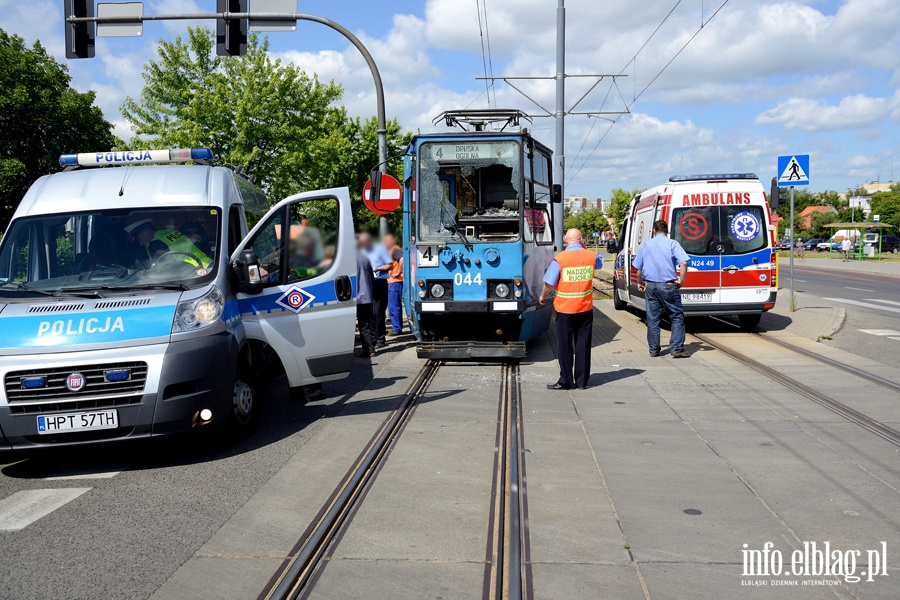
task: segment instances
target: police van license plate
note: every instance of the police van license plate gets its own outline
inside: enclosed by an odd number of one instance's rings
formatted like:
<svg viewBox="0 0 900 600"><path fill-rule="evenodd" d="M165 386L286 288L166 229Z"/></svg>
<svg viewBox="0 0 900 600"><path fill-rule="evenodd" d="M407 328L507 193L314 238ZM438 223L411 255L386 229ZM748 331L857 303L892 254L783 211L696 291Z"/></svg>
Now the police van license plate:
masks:
<svg viewBox="0 0 900 600"><path fill-rule="evenodd" d="M41 415L37 417L37 428L39 434L110 429L118 428L118 415L116 410L110 410L50 415Z"/></svg>
<svg viewBox="0 0 900 600"><path fill-rule="evenodd" d="M713 299L713 293L681 293L682 301L690 303L711 303Z"/></svg>

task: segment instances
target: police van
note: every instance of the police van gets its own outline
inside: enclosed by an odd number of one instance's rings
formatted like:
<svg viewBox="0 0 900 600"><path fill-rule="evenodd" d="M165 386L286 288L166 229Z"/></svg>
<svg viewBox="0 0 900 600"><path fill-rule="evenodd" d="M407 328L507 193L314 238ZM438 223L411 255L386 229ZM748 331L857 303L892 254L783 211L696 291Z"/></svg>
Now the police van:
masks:
<svg viewBox="0 0 900 600"><path fill-rule="evenodd" d="M629 306L646 311L644 295L637 289L637 270L632 266L640 245L650 238L654 221L662 219L668 223L670 237L680 243L690 257L685 285L681 290L682 302L686 316L736 315L744 329L753 329L759 323L762 313L774 307L777 293L777 258L771 212L763 186L754 173L680 176L671 177L667 183L650 189L635 197L629 206L621 229L614 275L614 307L622 311Z"/></svg>
<svg viewBox="0 0 900 600"><path fill-rule="evenodd" d="M0 451L158 436L227 425L239 432L253 428L260 402L255 390L266 367L281 362L291 388L345 377L351 368L354 337L356 261L350 200L347 188L296 194L270 208L263 192L235 170L208 165L213 155L208 149L86 153L61 156L65 171L39 178L24 196L0 244Z"/></svg>

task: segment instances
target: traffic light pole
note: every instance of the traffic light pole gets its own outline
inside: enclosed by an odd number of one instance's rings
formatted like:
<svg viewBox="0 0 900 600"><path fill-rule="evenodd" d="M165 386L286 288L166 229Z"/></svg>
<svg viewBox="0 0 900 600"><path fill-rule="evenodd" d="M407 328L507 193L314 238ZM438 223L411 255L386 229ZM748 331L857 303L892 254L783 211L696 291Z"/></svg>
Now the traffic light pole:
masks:
<svg viewBox="0 0 900 600"><path fill-rule="evenodd" d="M217 20L222 19L226 21L248 19L255 21L280 21L297 20L315 22L326 26L341 34L361 53L369 68L375 83L379 170L383 173L387 173L387 132L385 102L382 78L373 57L361 40L345 27L327 18L307 13L275 13L227 12L214 13L138 15L128 16L87 16L83 17L71 16L66 17L66 27L73 27L79 24L112 24L116 23L125 24L147 21L200 20ZM380 221L381 234L387 233L387 219L383 216Z"/></svg>

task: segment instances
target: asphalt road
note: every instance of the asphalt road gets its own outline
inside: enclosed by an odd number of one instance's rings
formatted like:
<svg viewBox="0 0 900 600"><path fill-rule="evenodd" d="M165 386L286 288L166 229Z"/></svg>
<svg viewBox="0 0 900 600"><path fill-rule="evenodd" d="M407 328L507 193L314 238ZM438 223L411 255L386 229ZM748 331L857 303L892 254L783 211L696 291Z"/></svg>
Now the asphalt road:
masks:
<svg viewBox="0 0 900 600"><path fill-rule="evenodd" d="M794 268L795 286L798 295L805 295L804 304L809 305L810 296L822 305L839 306L846 309L847 318L843 327L831 341L823 340L826 344L900 368L900 278L877 274L857 273L805 266L795 262ZM782 293L786 293L788 282L788 269L782 266L781 277Z"/></svg>
<svg viewBox="0 0 900 600"><path fill-rule="evenodd" d="M359 361L349 379L324 385L331 399L308 405L288 400L284 376L271 381L261 392L265 402L256 434L237 443L210 436L114 445L52 453L23 459L0 456L0 567L0 598L86 598L146 598L159 587L320 429L323 418L337 413L348 397L366 385L373 377L368 361ZM10 523L45 507L50 513L17 530L8 530ZM53 498L61 496L69 501L54 509ZM393 352L390 348L375 361L387 360Z"/></svg>

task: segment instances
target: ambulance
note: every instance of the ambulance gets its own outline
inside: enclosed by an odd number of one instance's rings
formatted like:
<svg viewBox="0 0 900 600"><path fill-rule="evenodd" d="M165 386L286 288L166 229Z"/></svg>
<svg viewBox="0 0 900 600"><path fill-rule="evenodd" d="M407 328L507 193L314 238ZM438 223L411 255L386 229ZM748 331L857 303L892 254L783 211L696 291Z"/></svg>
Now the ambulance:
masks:
<svg viewBox="0 0 900 600"><path fill-rule="evenodd" d="M701 175L674 176L665 184L650 189L635 197L628 207L622 228L614 276L614 307L621 310L631 307L641 311L646 311L644 294L638 291L637 271L633 264L641 244L651 238L653 222L662 219L668 223L670 237L680 243L689 257L686 285L681 289L682 302L686 316L737 316L743 329L752 331L758 324L763 312L774 308L777 294L777 261L772 216L763 186L754 173Z"/></svg>
<svg viewBox="0 0 900 600"><path fill-rule="evenodd" d="M356 262L352 215L347 188L296 194L270 207L266 197L241 171L209 165L213 152L204 148L187 149L70 154L59 158L64 171L39 178L22 199L0 243L0 451L155 437L228 425L236 434L252 430L260 409L259 384L283 368L291 389L345 377L351 369L354 335Z"/></svg>

